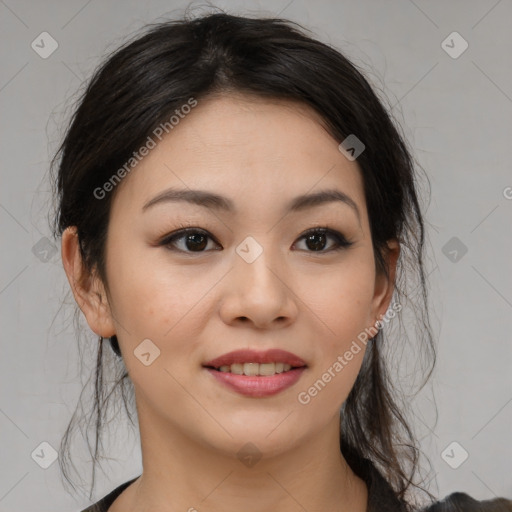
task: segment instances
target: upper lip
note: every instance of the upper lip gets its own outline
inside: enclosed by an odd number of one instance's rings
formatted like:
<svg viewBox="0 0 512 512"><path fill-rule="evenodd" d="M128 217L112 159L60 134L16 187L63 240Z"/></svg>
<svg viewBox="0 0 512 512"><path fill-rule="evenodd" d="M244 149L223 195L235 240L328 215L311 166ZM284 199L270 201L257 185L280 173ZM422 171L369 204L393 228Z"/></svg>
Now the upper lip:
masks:
<svg viewBox="0 0 512 512"><path fill-rule="evenodd" d="M271 349L264 351L260 351L249 349L245 349L243 350L237 350L222 355L203 364L202 366L218 368L226 365L228 366L236 363L240 364L245 363L268 363L275 362L287 364L293 367L302 367L307 365L301 358L294 354L284 350L278 349Z"/></svg>

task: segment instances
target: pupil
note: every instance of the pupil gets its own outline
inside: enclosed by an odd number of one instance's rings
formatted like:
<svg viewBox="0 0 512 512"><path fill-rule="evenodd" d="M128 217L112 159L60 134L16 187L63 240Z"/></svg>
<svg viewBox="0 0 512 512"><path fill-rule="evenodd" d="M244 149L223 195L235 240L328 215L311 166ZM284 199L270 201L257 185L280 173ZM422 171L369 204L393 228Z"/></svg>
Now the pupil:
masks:
<svg viewBox="0 0 512 512"><path fill-rule="evenodd" d="M204 242L206 239L205 235L199 234L193 234L187 236L187 247L190 249L198 249L200 250L205 248L207 244L205 243ZM197 237L201 238L203 239L203 244L199 243L199 245L195 245L193 244L197 244ZM192 243L192 247L189 246L189 243Z"/></svg>
<svg viewBox="0 0 512 512"><path fill-rule="evenodd" d="M306 241L308 248L312 248L313 247L315 250L320 249L322 249L325 243L325 234L312 234L310 235L309 235ZM309 244L315 237L319 237L321 238L321 242L319 244L314 242L312 247Z"/></svg>

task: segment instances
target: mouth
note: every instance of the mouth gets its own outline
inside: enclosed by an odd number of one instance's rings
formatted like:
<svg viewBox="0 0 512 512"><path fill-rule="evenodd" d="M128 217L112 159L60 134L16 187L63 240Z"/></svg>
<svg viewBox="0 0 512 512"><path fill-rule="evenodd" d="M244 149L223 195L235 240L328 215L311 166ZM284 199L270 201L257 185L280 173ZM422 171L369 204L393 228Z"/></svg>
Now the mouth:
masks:
<svg viewBox="0 0 512 512"><path fill-rule="evenodd" d="M297 382L308 365L298 356L289 352L278 349L273 349L265 351L258 351L246 349L228 353L207 362L202 365L214 378L214 382L219 382L238 393L251 397L262 397L274 395L288 388Z"/></svg>
<svg viewBox="0 0 512 512"><path fill-rule="evenodd" d="M250 349L231 351L204 363L203 366L219 372L250 376L270 376L291 371L292 369L306 367L306 362L296 355L290 352L280 349L272 349L261 351Z"/></svg>

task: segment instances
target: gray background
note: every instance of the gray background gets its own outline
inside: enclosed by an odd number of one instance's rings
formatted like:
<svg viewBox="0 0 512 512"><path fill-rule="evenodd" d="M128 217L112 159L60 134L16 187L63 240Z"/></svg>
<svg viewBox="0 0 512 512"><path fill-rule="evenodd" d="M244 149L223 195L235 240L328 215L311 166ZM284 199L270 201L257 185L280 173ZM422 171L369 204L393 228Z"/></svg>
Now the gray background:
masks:
<svg viewBox="0 0 512 512"><path fill-rule="evenodd" d="M281 0L260 2L228 1L214 4L233 13L278 14L303 24L322 40L338 47L367 71L369 79L384 92L432 186L432 198L427 211L430 256L428 261L435 330L438 340L438 366L432 382L438 408L437 425L427 398L418 404L415 426L433 466L428 473L431 491L441 497L458 489L483 500L500 494L512 498L512 366L511 321L512 306L511 239L512 192L511 151L512 82L510 21L512 17L511 0L453 1L398 0L388 1L329 1ZM0 28L3 40L0 49L1 166L0 225L2 239L0 289L2 338L0 416L2 463L0 470L0 511L77 511L89 503L85 497L71 498L62 487L57 461L43 470L30 455L44 440L56 449L81 390L71 306L60 307L69 288L61 265L60 246L52 247L46 217L50 202L47 172L49 160L61 138L78 90L100 59L143 25L165 15L181 15L188 2L152 1L47 1L0 0ZM119 428L117 445L112 445L105 475L99 473L96 499L141 471L138 441ZM47 60L40 57L30 45L45 30L58 42L58 48ZM470 454L456 470L450 467L441 453L454 440ZM440 44L455 30L470 44L458 58L451 57ZM447 39L452 52L461 49L460 41ZM458 447L450 454L452 464L461 455Z"/></svg>

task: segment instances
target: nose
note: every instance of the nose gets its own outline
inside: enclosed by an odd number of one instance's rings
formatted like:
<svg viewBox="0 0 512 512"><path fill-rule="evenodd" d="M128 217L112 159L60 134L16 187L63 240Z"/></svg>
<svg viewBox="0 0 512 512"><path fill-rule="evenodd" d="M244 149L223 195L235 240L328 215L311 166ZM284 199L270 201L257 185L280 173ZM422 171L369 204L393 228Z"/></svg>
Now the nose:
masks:
<svg viewBox="0 0 512 512"><path fill-rule="evenodd" d="M273 329L286 327L295 321L298 312L297 297L293 291L293 283L290 283L290 275L285 271L285 267L276 263L275 258L271 261L269 255L270 251L265 250L250 264L235 252L233 267L223 281L223 295L221 301L220 314L224 322L229 325L245 325L250 324L257 329Z"/></svg>

